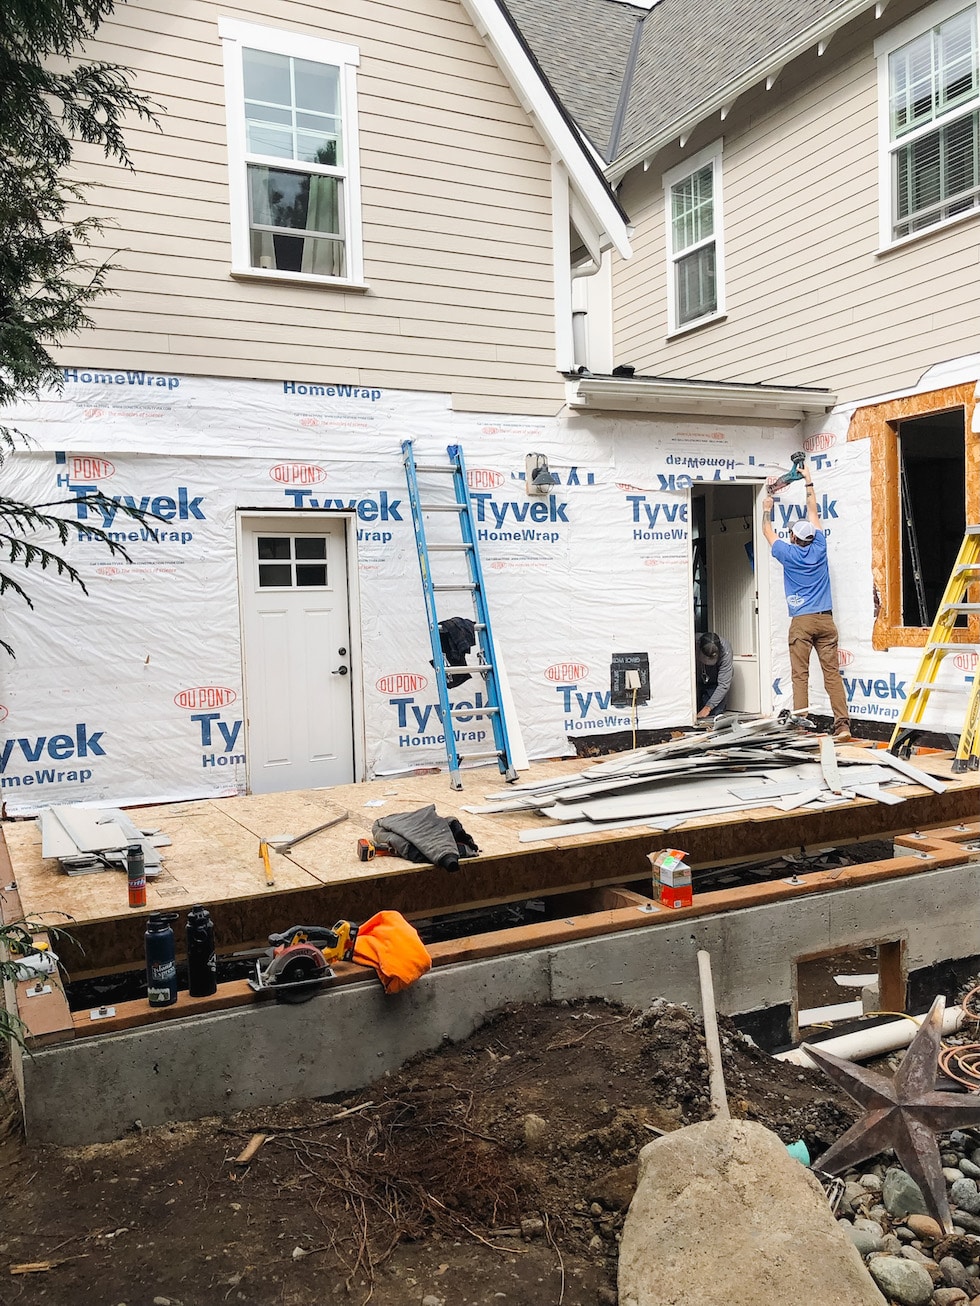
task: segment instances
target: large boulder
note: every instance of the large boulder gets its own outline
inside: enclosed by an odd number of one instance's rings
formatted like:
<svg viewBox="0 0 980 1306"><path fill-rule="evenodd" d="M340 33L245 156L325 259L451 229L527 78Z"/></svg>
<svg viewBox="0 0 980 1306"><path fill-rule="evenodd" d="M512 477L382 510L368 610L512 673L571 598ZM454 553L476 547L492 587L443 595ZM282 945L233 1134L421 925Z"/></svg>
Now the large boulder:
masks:
<svg viewBox="0 0 980 1306"><path fill-rule="evenodd" d="M640 1154L638 1185L623 1227L619 1266L619 1306L784 1306L788 1302L805 1302L807 1306L884 1306L884 1300L870 1277L855 1247L832 1215L824 1191L807 1169L790 1156L777 1135L754 1122L716 1120L685 1127L648 1144Z"/></svg>

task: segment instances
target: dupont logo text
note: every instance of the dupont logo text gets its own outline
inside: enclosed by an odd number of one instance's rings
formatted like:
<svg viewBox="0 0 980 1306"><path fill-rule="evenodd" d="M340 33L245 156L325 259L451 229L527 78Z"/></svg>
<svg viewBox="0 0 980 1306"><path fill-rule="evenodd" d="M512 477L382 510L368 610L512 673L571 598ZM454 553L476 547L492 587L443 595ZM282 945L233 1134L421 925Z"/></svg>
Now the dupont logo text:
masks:
<svg viewBox="0 0 980 1306"><path fill-rule="evenodd" d="M467 469L467 485L472 490L488 490L498 488L504 484L505 476L501 472L485 469Z"/></svg>
<svg viewBox="0 0 980 1306"><path fill-rule="evenodd" d="M0 723L7 718L9 714L8 709L4 706L0 704Z"/></svg>
<svg viewBox="0 0 980 1306"><path fill-rule="evenodd" d="M428 679L423 673L390 673L378 679L375 687L381 692L387 694L413 694L421 691L427 687Z"/></svg>
<svg viewBox="0 0 980 1306"><path fill-rule="evenodd" d="M837 441L836 436L829 432L821 432L807 438L803 441L803 448L808 453L817 453L826 451L835 445Z"/></svg>
<svg viewBox="0 0 980 1306"><path fill-rule="evenodd" d="M842 668L851 664L854 660L854 654L849 650L838 648L837 654L838 662L838 667Z"/></svg>
<svg viewBox="0 0 980 1306"><path fill-rule="evenodd" d="M273 481L282 485L311 485L324 482L327 478L327 473L325 469L317 465L305 463L280 463L270 468L270 476Z"/></svg>
<svg viewBox="0 0 980 1306"><path fill-rule="evenodd" d="M115 466L110 460L88 456L72 455L68 460L69 474L72 481L97 481L111 478L115 473Z"/></svg>
<svg viewBox="0 0 980 1306"><path fill-rule="evenodd" d="M218 708L226 706L237 699L237 692L231 688L216 686L199 686L185 689L176 694L173 701L177 707L188 710L198 710L202 708Z"/></svg>
<svg viewBox="0 0 980 1306"><path fill-rule="evenodd" d="M546 680L558 684L574 684L589 677L589 667L585 664L569 661L556 663L548 667L544 674Z"/></svg>

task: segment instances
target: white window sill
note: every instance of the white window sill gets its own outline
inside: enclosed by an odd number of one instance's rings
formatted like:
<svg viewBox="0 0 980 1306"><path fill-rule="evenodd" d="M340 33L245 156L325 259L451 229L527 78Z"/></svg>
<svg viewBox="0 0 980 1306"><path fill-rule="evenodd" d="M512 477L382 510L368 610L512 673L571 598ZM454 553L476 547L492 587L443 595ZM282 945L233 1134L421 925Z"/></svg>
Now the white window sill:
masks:
<svg viewBox="0 0 980 1306"><path fill-rule="evenodd" d="M980 215L980 206L970 210L893 241L881 244L876 252L876 256L886 255L894 251L923 240L935 234L960 225L967 221L977 219Z"/></svg>
<svg viewBox="0 0 980 1306"><path fill-rule="evenodd" d="M704 327L727 319L727 312L721 311L695 320L668 332L666 337L668 341L676 339Z"/></svg>
<svg viewBox="0 0 980 1306"><path fill-rule="evenodd" d="M231 277L235 279L272 282L280 284L299 284L316 286L326 289L336 289L346 291L366 292L370 288L367 283L339 278L331 278L285 271L250 268L234 268L230 270Z"/></svg>

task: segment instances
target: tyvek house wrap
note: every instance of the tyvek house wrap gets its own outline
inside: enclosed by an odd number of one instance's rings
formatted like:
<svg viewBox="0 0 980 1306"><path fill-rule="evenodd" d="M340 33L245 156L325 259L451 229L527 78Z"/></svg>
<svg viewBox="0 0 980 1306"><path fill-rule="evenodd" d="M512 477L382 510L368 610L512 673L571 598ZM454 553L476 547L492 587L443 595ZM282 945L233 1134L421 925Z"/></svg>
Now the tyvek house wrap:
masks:
<svg viewBox="0 0 980 1306"><path fill-rule="evenodd" d="M401 459L401 440L414 438L420 462L445 461L447 444L463 445L496 644L508 675L529 758L569 754L571 737L630 729L630 710L610 703L609 665L614 651L649 653L652 695L636 716L640 729L689 723L692 713L690 486L693 480L762 480L800 444L801 431L733 421L563 415L553 420L453 413L447 396L299 382L252 382L68 367L62 393L4 414L31 442L5 462L5 494L35 503L74 498L91 488L165 516L153 529L77 505L66 555L85 580L89 595L44 572L25 574L35 608L7 599L3 632L18 654L0 670L0 793L9 814L28 813L52 802L162 801L245 792L248 746L243 718L236 513L355 510L360 616L351 651L362 663L365 774L393 773L445 761L414 536ZM898 681L914 672L915 652L873 653L867 443L847 445L844 416L824 424L819 477L841 636L856 677ZM772 707L791 702L780 575L773 567ZM557 481L547 498L529 499L523 480L526 455L546 453ZM453 702L474 704L467 729L492 739L474 678L450 692ZM110 557L85 532L90 522L120 535L131 561ZM218 715L193 710L209 687ZM784 496L785 527L803 504ZM825 706L815 682L810 705Z"/></svg>

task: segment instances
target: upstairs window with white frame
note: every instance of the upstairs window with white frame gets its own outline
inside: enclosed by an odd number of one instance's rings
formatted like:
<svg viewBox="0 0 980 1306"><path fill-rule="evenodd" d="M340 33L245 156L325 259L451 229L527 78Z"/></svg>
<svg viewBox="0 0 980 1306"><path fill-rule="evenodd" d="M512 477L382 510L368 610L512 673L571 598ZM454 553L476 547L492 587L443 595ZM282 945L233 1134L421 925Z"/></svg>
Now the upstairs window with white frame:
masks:
<svg viewBox="0 0 980 1306"><path fill-rule="evenodd" d="M664 175L667 222L668 275L668 331L673 334L723 316L723 277L721 181L721 146L719 142Z"/></svg>
<svg viewBox="0 0 980 1306"><path fill-rule="evenodd" d="M949 0L911 19L875 43L880 60L883 154L883 196L887 196L888 212L883 216L882 243L887 245L980 208L980 76L977 5L963 7L962 0Z"/></svg>
<svg viewBox="0 0 980 1306"><path fill-rule="evenodd" d="M289 279L360 282L362 274L356 120L355 69L360 57L355 47L223 18L218 29L224 44L228 125L233 273Z"/></svg>

